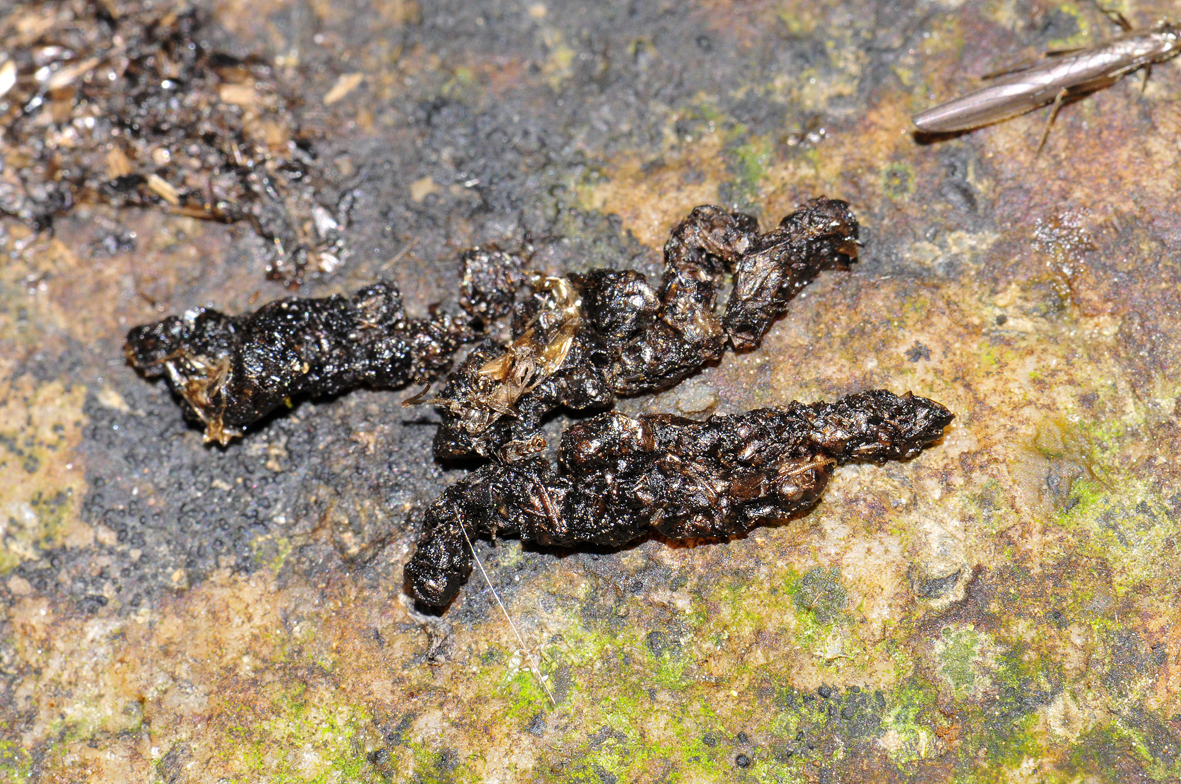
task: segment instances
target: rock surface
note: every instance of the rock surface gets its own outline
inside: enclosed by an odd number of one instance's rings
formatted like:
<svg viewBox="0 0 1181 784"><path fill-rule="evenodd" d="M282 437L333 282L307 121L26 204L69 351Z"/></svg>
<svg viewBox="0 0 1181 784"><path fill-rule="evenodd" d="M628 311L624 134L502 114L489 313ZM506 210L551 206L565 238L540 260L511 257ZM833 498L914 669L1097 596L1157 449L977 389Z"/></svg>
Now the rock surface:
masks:
<svg viewBox="0 0 1181 784"><path fill-rule="evenodd" d="M488 589L474 579L444 615L422 615L402 592L402 573L423 507L466 471L430 459L436 415L400 406L405 393L366 391L296 405L223 449L183 422L165 385L143 381L120 352L128 328L200 306L238 314L291 293L265 275L268 251L246 221L225 225L170 211L167 201L132 210L82 198L39 234L16 218L0 219L0 693L0 781L502 781L1171 781L1181 774L1181 567L1177 559L1181 438L1175 412L1181 377L1181 215L1178 205L1181 74L1158 66L1144 93L1132 78L1063 109L1040 157L1041 112L949 139L915 141L909 115L972 87L974 76L1039 53L1108 38L1112 26L1088 5L876 2L504 2L500 0L208 0L210 44L237 56L260 55L293 96L316 163L318 205L298 205L350 252L306 279L301 296L348 294L383 276L397 279L411 318L459 297L456 254L473 244L534 245L534 265L552 274L606 265L658 274L666 232L696 204L715 203L759 215L763 229L818 194L850 201L866 232L859 264L821 275L772 327L757 350L726 357L677 389L624 401L622 412L727 413L884 387L939 399L958 417L942 443L908 463L843 467L814 513L729 543L687 546L653 538L618 551L572 552L481 542L475 547L525 643L512 633ZM6 144L1 186L30 159ZM1133 7L1141 25L1174 10L1155 0Z"/></svg>

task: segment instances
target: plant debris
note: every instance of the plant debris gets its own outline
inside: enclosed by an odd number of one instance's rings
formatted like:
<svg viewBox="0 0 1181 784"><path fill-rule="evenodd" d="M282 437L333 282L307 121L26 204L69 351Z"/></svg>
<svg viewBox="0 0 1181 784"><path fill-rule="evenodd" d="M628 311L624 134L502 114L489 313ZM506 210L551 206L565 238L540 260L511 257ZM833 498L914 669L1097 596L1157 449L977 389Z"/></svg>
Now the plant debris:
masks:
<svg viewBox="0 0 1181 784"><path fill-rule="evenodd" d="M324 177L298 120L299 102L284 90L270 64L259 58L240 59L212 49L206 42L208 13L185 4L142 1L49 0L22 4L0 22L0 37L9 49L0 53L0 125L4 149L0 165L0 210L43 229L79 201L105 202L117 207L151 206L202 219L249 223L269 244L267 263L269 276L297 287L308 272L331 272L345 257L342 225L347 219L347 202L332 207L321 203Z"/></svg>
<svg viewBox="0 0 1181 784"><path fill-rule="evenodd" d="M470 574L473 558L464 536L507 536L555 547L619 547L655 531L672 539L725 538L741 535L754 527L785 519L816 504L835 466L855 460L879 462L911 458L940 438L954 415L936 402L907 393L901 397L882 389L850 395L834 403L797 403L735 415L717 415L701 422L665 414L630 417L610 411L571 427L562 435L557 466L535 454L509 462L498 461L479 468L446 490L426 511L417 550L405 568L408 589L428 606L444 606L452 600Z"/></svg>
<svg viewBox="0 0 1181 784"><path fill-rule="evenodd" d="M434 443L436 458L451 459L475 455L490 457L529 439L545 416L558 409L581 410L611 407L616 395L632 395L669 388L722 356L727 343L739 351L755 348L774 319L784 312L788 302L824 268L844 266L856 257L859 226L846 201L819 198L784 218L777 229L760 235L755 217L712 206L698 207L673 229L664 249L665 273L659 289L653 288L641 273L629 270L596 270L563 278L532 277L533 295L514 309L511 342L485 341L450 375L439 397L427 401L440 407L444 419ZM505 280L515 272L504 258L484 258L481 273L488 280ZM733 273L733 290L722 317L717 312L717 297L727 272ZM507 312L512 303L498 300L496 314Z"/></svg>

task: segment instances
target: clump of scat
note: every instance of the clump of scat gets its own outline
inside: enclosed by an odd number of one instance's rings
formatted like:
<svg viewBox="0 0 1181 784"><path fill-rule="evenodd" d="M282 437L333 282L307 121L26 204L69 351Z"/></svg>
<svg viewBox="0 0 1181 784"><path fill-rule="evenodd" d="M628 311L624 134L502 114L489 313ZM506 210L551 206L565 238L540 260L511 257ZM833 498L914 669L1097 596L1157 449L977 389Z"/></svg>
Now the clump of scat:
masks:
<svg viewBox="0 0 1181 784"><path fill-rule="evenodd" d="M532 295L514 307L510 301L501 302L495 316L511 315L511 338L507 343L490 339L478 345L448 379L439 396L428 401L440 407L444 419L435 439L435 457L453 459L474 456L506 458L515 453L534 451L530 445L542 421L557 409L589 410L609 408L618 395L636 395L669 388L721 358L728 345L739 351L755 349L772 322L786 311L788 302L825 268L844 267L857 256L858 222L846 202L820 197L784 218L776 229L762 234L753 216L712 206L698 207L673 229L664 249L665 272L658 288L637 271L599 269L561 278L532 277ZM720 293L728 273L734 282L724 313L717 312ZM488 261L509 264L509 256Z"/></svg>
<svg viewBox="0 0 1181 784"><path fill-rule="evenodd" d="M432 381L448 369L458 346L487 334L492 322L510 308L522 280L523 258L491 248L470 250L461 256L463 289L460 316L433 307L429 318L413 319L406 314L399 291L393 283L382 280L349 296L336 295L324 298L285 298L267 304L255 311L234 317L210 308L198 308L129 330L124 350L128 362L148 378L163 377L180 401L186 420L203 428L206 441L225 445L277 408L299 398L331 396L360 387L391 388Z"/></svg>
<svg viewBox="0 0 1181 784"><path fill-rule="evenodd" d="M562 436L557 467L539 455L492 462L451 486L427 509L417 550L405 570L410 589L432 607L449 604L470 573L473 559L466 539L472 536L505 536L557 547L620 547L655 531L671 539L727 539L767 523L782 520L816 505L836 465L857 461L883 462L913 457L940 438L953 417L942 405L922 397L873 389L830 403L800 403L696 421L665 414L632 417L607 412L567 429Z"/></svg>
<svg viewBox="0 0 1181 784"><path fill-rule="evenodd" d="M446 606L471 574L471 536L509 536L556 547L620 547L654 530L674 539L729 538L765 523L790 517L816 504L835 465L853 460L885 461L912 457L940 438L953 416L935 401L876 389L829 404L794 404L699 422L666 415L632 418L608 412L569 429L562 436L557 467L539 455L547 446L537 429L556 409L591 410L611 407L616 397L669 388L722 356L725 349L752 350L794 296L823 269L855 259L858 225L846 202L818 198L788 216L771 232L761 234L753 216L700 206L674 228L664 250L665 276L658 289L634 271L595 270L566 278L533 278L533 295L512 309L512 339L507 343L487 339L448 378L440 397L430 400L444 412L434 451L441 460L479 455L493 460L447 490L426 512L417 549L405 570L409 590L428 606ZM718 313L719 291L728 272L734 283L723 315ZM495 315L510 313L507 300Z"/></svg>
<svg viewBox="0 0 1181 784"><path fill-rule="evenodd" d="M249 223L267 242L268 276L297 287L307 273L336 269L345 254L341 225L347 216L335 213L317 200L323 176L300 127L298 101L285 92L271 65L258 58L239 59L206 46L207 12L180 2L46 0L21 4L0 22L0 37L6 48L0 55L0 122L5 150L0 177L0 210L42 229L80 201L102 202L118 207L151 206L199 219Z"/></svg>
<svg viewBox="0 0 1181 784"><path fill-rule="evenodd" d="M349 297L283 299L236 317L203 307L130 330L124 352L131 364L148 377L163 376L180 399L187 419L204 427L206 440L225 443L290 399L338 394L360 386L392 388L434 380L449 367L453 352L463 343L485 337L448 378L440 395L427 401L441 407L444 421L435 439L435 455L442 459L476 456L504 458L515 452L529 453L542 418L559 408L606 409L618 394L634 394L670 387L721 356L727 345L752 348L794 295L827 266L842 266L855 255L858 224L845 201L816 199L785 218L777 229L762 235L753 216L700 206L674 229L665 250L666 273L658 290L636 271L597 270L560 278L526 272L526 257L493 248L473 249L461 254L461 318L435 308L430 319L408 319L395 285L382 281ZM718 292L726 272L734 274L734 288L723 317L717 313ZM509 341L493 339L499 322L512 316Z"/></svg>
<svg viewBox="0 0 1181 784"><path fill-rule="evenodd" d="M468 319L407 320L396 289L382 282L347 298L281 300L238 318L203 309L131 330L126 356L145 375L164 375L192 419L205 425L207 439L224 442L292 396L334 394L356 386L397 386L438 377L461 342L488 335L448 377L435 403L444 415L433 448L438 459L478 456L492 461L453 486L427 510L417 551L405 569L409 589L428 606L448 605L468 577L472 563L469 537L508 535L552 546L621 546L655 530L673 539L726 538L803 511L817 502L836 464L911 458L940 438L953 415L935 401L873 389L832 403L788 405L697 422L663 414L637 418L606 412L565 432L556 469L541 455L547 445L538 428L557 409L609 409L617 397L669 388L722 356L726 348L752 350L795 295L826 267L843 267L856 256L859 226L846 202L820 198L791 213L771 232L761 233L753 216L700 206L674 228L664 250L665 274L658 289L635 271L599 270L558 278L527 272L524 258L492 248L463 254L461 305ZM719 294L728 274L734 281L724 313L718 314ZM511 317L508 338L494 338L498 321Z"/></svg>

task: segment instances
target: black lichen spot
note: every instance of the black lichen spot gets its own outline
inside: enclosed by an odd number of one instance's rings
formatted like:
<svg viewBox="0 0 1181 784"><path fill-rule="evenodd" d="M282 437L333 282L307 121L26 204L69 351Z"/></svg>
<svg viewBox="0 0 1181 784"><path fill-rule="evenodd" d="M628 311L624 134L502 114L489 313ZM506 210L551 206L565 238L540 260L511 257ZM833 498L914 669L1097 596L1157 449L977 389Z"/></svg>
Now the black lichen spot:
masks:
<svg viewBox="0 0 1181 784"><path fill-rule="evenodd" d="M913 362L925 361L930 359L931 355L930 349L916 340L914 344L908 349L905 355L908 361Z"/></svg>
<svg viewBox="0 0 1181 784"><path fill-rule="evenodd" d="M847 592L840 580L840 570L836 567L827 568L818 566L811 569L801 578L794 596L794 603L799 610L813 613L819 623L826 624L833 622L845 608L847 601Z"/></svg>
<svg viewBox="0 0 1181 784"><path fill-rule="evenodd" d="M1046 48L1052 48L1051 42L1064 40L1073 38L1080 33L1078 16L1066 12L1059 8L1055 9L1044 15L1037 27L1037 39Z"/></svg>
<svg viewBox="0 0 1181 784"><path fill-rule="evenodd" d="M544 713L538 711L531 719L526 729L527 732L535 736L540 737L544 735L547 729L547 724Z"/></svg>
<svg viewBox="0 0 1181 784"><path fill-rule="evenodd" d="M367 754L366 759L374 768L384 781L393 781L398 773L396 762L391 756L386 748L379 748Z"/></svg>
<svg viewBox="0 0 1181 784"><path fill-rule="evenodd" d="M599 780L600 784L618 784L618 777L600 766L596 765L594 767L595 773Z"/></svg>
<svg viewBox="0 0 1181 784"><path fill-rule="evenodd" d="M386 731L384 737L386 743L391 746L399 745L404 743L406 734L411 727L415 717L413 714L407 714L401 718L396 726Z"/></svg>
<svg viewBox="0 0 1181 784"><path fill-rule="evenodd" d="M438 754L436 761L436 769L440 772L449 773L457 769L460 762L460 755L455 749L447 748L443 748Z"/></svg>
<svg viewBox="0 0 1181 784"><path fill-rule="evenodd" d="M908 580L915 595L924 599L939 599L949 594L958 583L963 573L962 568L950 574L932 577L928 575L919 567L912 565L908 570L907 574Z"/></svg>
<svg viewBox="0 0 1181 784"><path fill-rule="evenodd" d="M192 757L192 751L190 745L184 742L178 742L172 746L157 764L156 769L159 778L167 784L173 784L181 780Z"/></svg>
<svg viewBox="0 0 1181 784"><path fill-rule="evenodd" d="M107 606L109 600L101 594L93 594L86 596L80 600L78 606L80 611L85 614L92 614L96 613L103 607Z"/></svg>
<svg viewBox="0 0 1181 784"><path fill-rule="evenodd" d="M963 215L975 219L980 213L976 189L971 183L969 177L971 158L967 151L951 148L945 148L938 153L944 168L945 177L939 189L940 195Z"/></svg>

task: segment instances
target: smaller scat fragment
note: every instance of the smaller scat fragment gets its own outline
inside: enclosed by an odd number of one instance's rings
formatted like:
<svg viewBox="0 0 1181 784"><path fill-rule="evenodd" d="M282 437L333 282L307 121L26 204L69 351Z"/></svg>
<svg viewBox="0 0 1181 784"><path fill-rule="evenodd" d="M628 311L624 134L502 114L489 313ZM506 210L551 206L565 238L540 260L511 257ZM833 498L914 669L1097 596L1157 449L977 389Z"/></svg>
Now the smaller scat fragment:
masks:
<svg viewBox="0 0 1181 784"><path fill-rule="evenodd" d="M130 330L124 350L129 362L147 377L163 376L174 393L180 397L187 420L204 425L206 440L226 444L259 418L298 397L336 394L359 386L396 387L432 379L446 369L457 346L473 336L465 326L445 313L426 319L410 319L403 307L400 292L390 283L380 281L347 297L339 295L317 299L290 298L271 302L252 313L232 317L211 309L199 308Z"/></svg>
<svg viewBox="0 0 1181 784"><path fill-rule="evenodd" d="M83 544L94 538L88 527L79 521L75 508L85 489L83 466L75 449L80 442L85 417L82 411L86 390L81 384L66 388L59 380L38 386L30 377L25 376L0 385L0 575L9 572L21 562L39 558L42 550L68 543Z"/></svg>
<svg viewBox="0 0 1181 784"><path fill-rule="evenodd" d="M954 416L937 402L909 394L899 396L885 390L868 390L831 403L795 404L734 415L716 415L702 423L670 415L627 416L615 413L602 414L570 428L562 435L557 466L538 455L483 466L448 488L426 511L416 552L405 568L408 586L421 601L437 607L451 603L473 567L468 535L513 537L550 546L619 547L656 531L672 539L729 538L768 523L786 519L817 504L836 465L859 461L883 462L914 457L941 438ZM833 598L825 606L844 606L845 597Z"/></svg>
<svg viewBox="0 0 1181 784"><path fill-rule="evenodd" d="M314 134L302 126L303 107L268 59L211 48L213 40L226 40L215 32L213 10L188 4L36 2L0 18L0 34L12 44L0 73L0 86L7 94L3 111L8 157L0 210L41 230L77 204L98 202L118 207L156 206L191 217L249 224L265 241L270 276L296 286L310 273L330 271L348 252L340 231L311 238L304 229L326 192L326 173L309 150Z"/></svg>

